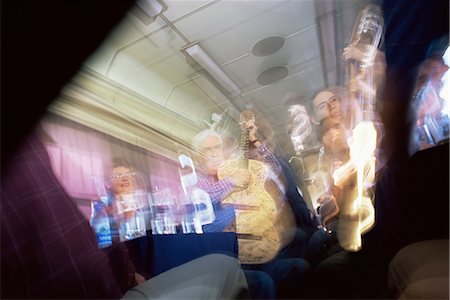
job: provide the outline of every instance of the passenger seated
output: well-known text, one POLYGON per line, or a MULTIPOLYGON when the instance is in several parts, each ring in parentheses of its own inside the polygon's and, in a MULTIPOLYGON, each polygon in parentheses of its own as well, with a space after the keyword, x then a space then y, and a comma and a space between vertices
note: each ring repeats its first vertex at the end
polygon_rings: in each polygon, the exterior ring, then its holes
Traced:
MULTIPOLYGON (((285 204, 290 210, 294 208, 295 213, 293 227, 283 233, 290 231, 294 233, 293 238, 279 253, 275 259, 267 263, 259 264, 247 264, 243 266, 247 270, 259 270, 268 273, 273 279, 277 288, 277 297, 281 298, 288 297, 308 297, 307 289, 302 287, 308 285, 308 274, 310 270, 310 266, 306 259, 309 251, 314 252, 324 251, 324 247, 327 247, 328 239, 320 234, 314 239, 315 243, 310 245, 309 238, 315 231, 309 212, 303 199, 298 193, 295 181, 291 175, 286 175, 288 181, 288 186, 283 186, 285 194, 291 198, 285 204)), ((194 137, 194 146, 201 152, 207 149, 217 149, 209 156, 203 156, 200 160, 199 173, 201 186, 211 195, 212 200, 216 203, 225 199, 227 195, 246 186, 253 180, 246 169, 240 171, 233 179, 218 179, 217 170, 225 158, 223 152, 222 137, 211 130, 204 130, 194 137), (214 166, 209 173, 205 171, 207 166, 214 166), (234 180, 240 185, 234 185, 234 180)), ((259 159, 276 171, 277 177, 289 170, 288 166, 276 157, 266 144, 266 140, 270 143, 263 133, 257 131, 256 124, 252 122, 247 125, 251 128, 249 133, 251 146, 249 157, 259 159)), ((230 148, 236 148, 231 144, 230 148)))
POLYGON ((109 174, 106 179, 106 184, 108 192, 107 199, 106 208, 113 224, 113 238, 118 238, 122 241, 133 239, 142 236, 146 236, 146 230, 150 230, 150 209, 146 190, 146 186, 142 184, 139 172, 127 161, 119 158, 113 158, 111 163, 107 168, 106 173, 109 174))

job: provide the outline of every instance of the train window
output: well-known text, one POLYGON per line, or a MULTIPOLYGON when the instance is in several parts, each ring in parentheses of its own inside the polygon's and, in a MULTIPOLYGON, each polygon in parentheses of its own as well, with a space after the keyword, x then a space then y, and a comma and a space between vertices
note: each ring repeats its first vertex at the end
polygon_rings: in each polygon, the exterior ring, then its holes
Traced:
POLYGON ((443 56, 438 55, 430 58, 424 62, 420 69, 419 78, 417 85, 414 105, 417 113, 416 136, 420 145, 420 149, 425 149, 446 142, 449 137, 449 90, 449 79, 448 68, 450 51, 447 49, 443 56))

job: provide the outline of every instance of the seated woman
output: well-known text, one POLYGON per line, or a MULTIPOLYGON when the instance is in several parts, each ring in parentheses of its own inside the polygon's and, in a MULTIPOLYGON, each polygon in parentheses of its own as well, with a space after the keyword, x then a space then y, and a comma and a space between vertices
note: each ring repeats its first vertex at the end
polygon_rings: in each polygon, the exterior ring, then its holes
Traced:
POLYGON ((139 174, 133 166, 125 160, 113 157, 112 161, 107 185, 109 190, 107 210, 113 222, 112 227, 113 238, 118 238, 122 241, 131 239, 146 235, 146 230, 150 229, 150 208, 148 199, 148 195, 145 191, 145 185, 139 174))

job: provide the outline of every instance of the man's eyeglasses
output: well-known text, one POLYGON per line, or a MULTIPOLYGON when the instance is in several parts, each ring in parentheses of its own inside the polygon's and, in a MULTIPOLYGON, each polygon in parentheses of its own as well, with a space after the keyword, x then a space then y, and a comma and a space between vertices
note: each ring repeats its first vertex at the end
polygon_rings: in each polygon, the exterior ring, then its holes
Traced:
POLYGON ((206 147, 202 149, 201 150, 201 151, 203 154, 208 156, 218 152, 221 151, 222 151, 222 146, 221 144, 217 144, 217 145, 210 147, 206 147))
POLYGON ((111 174, 110 177, 112 179, 119 179, 123 177, 128 177, 136 175, 136 172, 127 172, 123 173, 111 174))

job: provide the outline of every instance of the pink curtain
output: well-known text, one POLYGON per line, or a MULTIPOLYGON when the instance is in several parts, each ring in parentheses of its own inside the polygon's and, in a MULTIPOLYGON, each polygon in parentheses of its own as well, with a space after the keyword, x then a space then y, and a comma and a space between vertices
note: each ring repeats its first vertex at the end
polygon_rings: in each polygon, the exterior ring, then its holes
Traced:
POLYGON ((160 190, 166 188, 170 189, 174 194, 178 194, 181 189, 178 167, 178 162, 170 160, 155 153, 143 150, 136 147, 70 121, 57 117, 53 117, 42 121, 42 127, 49 137, 45 144, 52 163, 53 170, 55 174, 71 196, 75 198, 92 200, 98 198, 96 188, 93 181, 94 177, 103 182, 105 175, 105 164, 109 163, 112 157, 121 157, 135 165, 142 173, 148 183, 148 191, 153 192, 156 187, 160 190))

